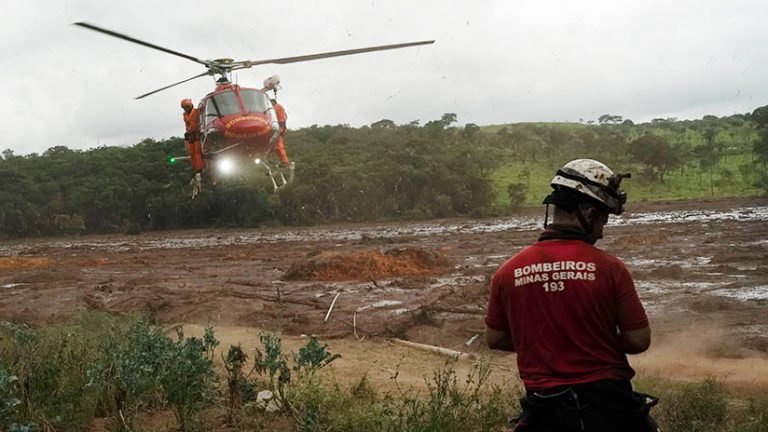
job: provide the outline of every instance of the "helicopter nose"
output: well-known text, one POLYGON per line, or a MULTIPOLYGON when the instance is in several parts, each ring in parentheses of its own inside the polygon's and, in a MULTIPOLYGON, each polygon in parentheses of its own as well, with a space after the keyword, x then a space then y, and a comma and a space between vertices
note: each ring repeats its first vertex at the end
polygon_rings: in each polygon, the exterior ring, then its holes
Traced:
POLYGON ((225 124, 225 136, 240 139, 254 138, 269 135, 271 131, 271 127, 267 119, 257 115, 250 114, 241 116, 231 120, 225 124))

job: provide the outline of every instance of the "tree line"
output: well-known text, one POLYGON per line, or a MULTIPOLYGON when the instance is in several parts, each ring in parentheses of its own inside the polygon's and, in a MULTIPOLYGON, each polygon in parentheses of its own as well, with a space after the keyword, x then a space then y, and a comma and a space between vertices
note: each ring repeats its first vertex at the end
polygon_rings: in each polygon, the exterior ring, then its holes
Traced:
POLYGON ((168 164, 169 156, 185 154, 183 139, 176 137, 160 140, 146 139, 132 146, 73 150, 63 146, 53 147, 41 154, 17 155, 6 149, 0 159, 0 238, 87 233, 105 233, 218 226, 296 225, 333 222, 437 218, 459 216, 479 217, 505 214, 511 207, 536 203, 550 178, 533 182, 532 173, 546 177, 566 161, 578 157, 593 157, 619 169, 629 168, 641 174, 638 188, 655 188, 668 183, 670 178, 693 172, 701 183, 713 190, 729 185, 768 191, 768 107, 760 107, 752 113, 719 118, 710 115, 700 120, 657 119, 639 125, 616 115, 601 115, 599 124, 517 124, 480 127, 471 123, 458 128, 456 114, 449 113, 422 125, 417 120, 400 126, 387 118, 358 129, 345 125, 308 127, 291 131, 288 137, 289 152, 296 163, 296 181, 275 195, 266 177, 207 187, 197 199, 190 201, 188 185, 190 170, 186 163, 168 164))

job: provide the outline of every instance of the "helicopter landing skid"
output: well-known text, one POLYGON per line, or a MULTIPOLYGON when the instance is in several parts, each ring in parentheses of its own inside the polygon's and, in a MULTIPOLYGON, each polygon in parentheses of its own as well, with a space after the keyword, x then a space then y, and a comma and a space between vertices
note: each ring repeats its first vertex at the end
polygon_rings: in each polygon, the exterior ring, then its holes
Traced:
POLYGON ((259 165, 263 166, 267 172, 267 174, 271 181, 273 186, 273 192, 276 192, 280 189, 293 182, 295 169, 295 163, 291 162, 287 167, 276 167, 275 169, 271 168, 266 162, 260 162, 259 165), (285 168, 287 168, 288 171, 286 180, 285 168))

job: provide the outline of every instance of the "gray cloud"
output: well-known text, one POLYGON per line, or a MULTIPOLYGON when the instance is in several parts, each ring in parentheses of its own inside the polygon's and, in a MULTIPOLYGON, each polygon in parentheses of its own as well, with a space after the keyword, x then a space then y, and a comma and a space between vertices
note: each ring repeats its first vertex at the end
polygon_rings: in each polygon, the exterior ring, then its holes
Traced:
POLYGON ((136 102, 132 97, 203 72, 195 63, 72 26, 71 22, 86 21, 201 58, 261 59, 416 40, 437 39, 432 46, 286 65, 267 65, 236 73, 240 85, 259 87, 264 77, 280 73, 284 87, 279 96, 288 110, 290 127, 333 124, 365 125, 386 117, 400 124, 418 119, 423 123, 454 111, 462 123, 493 124, 524 121, 576 121, 610 113, 643 122, 658 117, 699 118, 705 114, 724 115, 746 112, 768 103, 768 88, 763 84, 768 71, 768 44, 761 43, 768 4, 761 1, 722 2, 717 0, 665 2, 551 1, 353 1, 170 1, 94 2, 84 1, 0 0, 8 18, 0 31, 0 89, 5 97, 0 112, 4 132, 0 149, 11 148, 18 154, 39 153, 57 144, 79 149, 103 145, 131 145, 146 137, 161 139, 182 134, 182 121, 178 101, 186 96, 198 100, 213 88, 212 79, 202 78, 136 102))

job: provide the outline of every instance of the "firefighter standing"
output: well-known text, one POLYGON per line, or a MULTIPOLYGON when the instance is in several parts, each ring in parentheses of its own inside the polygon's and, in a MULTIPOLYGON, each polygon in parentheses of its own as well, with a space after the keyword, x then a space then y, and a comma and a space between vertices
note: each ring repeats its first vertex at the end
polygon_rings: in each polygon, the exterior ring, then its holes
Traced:
POLYGON ((610 214, 621 215, 627 195, 619 188, 621 179, 630 175, 614 174, 605 164, 589 159, 579 159, 570 162, 558 171, 551 183, 553 190, 543 203, 554 206, 553 224, 546 226, 538 242, 525 248, 503 264, 493 277, 486 319, 486 337, 489 348, 517 352, 518 371, 526 389, 526 397, 521 400, 522 413, 514 430, 520 432, 558 431, 569 432, 583 431, 598 432, 616 431, 635 432, 656 431, 656 425, 648 412, 657 399, 633 392, 630 380, 635 374, 625 355, 644 352, 650 345, 651 333, 647 315, 639 299, 631 276, 623 262, 595 247, 594 243, 603 236, 603 228, 610 214))

